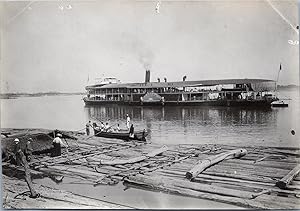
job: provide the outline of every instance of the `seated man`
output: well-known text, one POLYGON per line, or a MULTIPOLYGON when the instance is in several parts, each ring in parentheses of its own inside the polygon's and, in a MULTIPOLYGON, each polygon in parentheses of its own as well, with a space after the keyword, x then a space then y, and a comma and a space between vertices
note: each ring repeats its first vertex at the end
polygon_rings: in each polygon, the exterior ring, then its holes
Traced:
POLYGON ((101 121, 100 130, 103 131, 104 131, 105 127, 104 123, 102 122, 101 121))
POLYGON ((109 132, 111 132, 111 125, 110 127, 108 123, 106 123, 104 130, 104 131, 109 132))
POLYGON ((116 132, 120 132, 120 125, 118 123, 117 126, 115 130, 116 132))

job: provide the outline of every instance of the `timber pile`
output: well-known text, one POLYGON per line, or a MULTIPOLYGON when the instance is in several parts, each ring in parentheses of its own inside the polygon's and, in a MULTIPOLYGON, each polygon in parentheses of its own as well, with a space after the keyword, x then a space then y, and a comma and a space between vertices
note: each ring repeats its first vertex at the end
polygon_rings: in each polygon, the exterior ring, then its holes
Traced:
POLYGON ((42 172, 51 175, 80 178, 93 183, 95 187, 100 184, 112 185, 124 181, 124 185, 131 187, 156 190, 193 197, 207 199, 227 203, 249 208, 274 209, 280 209, 284 208, 293 209, 300 208, 299 200, 300 194, 300 184, 299 167, 295 167, 300 163, 300 148, 244 147, 240 149, 234 146, 224 145, 200 145, 187 144, 163 146, 158 144, 136 143, 97 137, 88 138, 82 134, 70 133, 78 140, 68 139, 69 151, 58 157, 52 158, 47 156, 34 158, 29 166, 36 172, 42 172), (275 185, 280 181, 284 182, 284 190, 275 185))
MULTIPOLYGON (((52 138, 46 134, 42 133, 37 133, 35 134, 23 134, 23 136, 18 136, 21 138, 17 138, 20 140, 20 145, 22 149, 25 149, 26 143, 29 138, 32 138, 33 141, 32 142, 33 153, 37 153, 43 151, 49 150, 52 146, 52 138)), ((14 139, 18 137, 8 137, 6 138, 2 138, 1 141, 2 147, 6 152, 8 151, 12 152, 14 149, 14 139)))
POLYGON ((63 138, 74 139, 76 135, 80 135, 80 133, 73 132, 69 131, 61 131, 55 130, 53 134, 53 131, 52 130, 42 129, 1 129, 1 134, 6 134, 5 136, 1 138, 1 144, 2 150, 3 148, 5 152, 12 152, 14 147, 14 139, 17 138, 20 140, 20 145, 22 149, 24 149, 27 141, 30 137, 31 138, 33 139, 32 143, 33 153, 35 154, 48 151, 52 148, 53 135, 55 132, 55 134, 59 132, 63 135, 63 138))

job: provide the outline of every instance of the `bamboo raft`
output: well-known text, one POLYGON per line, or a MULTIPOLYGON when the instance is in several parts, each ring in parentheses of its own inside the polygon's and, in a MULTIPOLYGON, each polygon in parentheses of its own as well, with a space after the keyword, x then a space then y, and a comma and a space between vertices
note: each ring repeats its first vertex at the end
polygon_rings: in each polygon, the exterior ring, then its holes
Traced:
MULTIPOLYGON (((112 185, 122 182, 125 186, 150 190, 155 190, 192 197, 206 199, 236 205, 247 208, 274 209, 300 209, 299 199, 300 195, 300 178, 299 174, 300 148, 258 147, 246 146, 241 149, 237 147, 228 145, 190 144, 171 145, 165 146, 153 143, 127 142, 97 137, 87 137, 77 132, 64 132, 78 139, 66 139, 69 146, 68 152, 64 151, 61 156, 52 158, 48 156, 36 156, 29 164, 32 176, 50 175, 80 178, 93 183, 95 185, 112 185)), ((8 168, 13 168, 13 165, 5 164, 3 168, 3 173, 8 168)))

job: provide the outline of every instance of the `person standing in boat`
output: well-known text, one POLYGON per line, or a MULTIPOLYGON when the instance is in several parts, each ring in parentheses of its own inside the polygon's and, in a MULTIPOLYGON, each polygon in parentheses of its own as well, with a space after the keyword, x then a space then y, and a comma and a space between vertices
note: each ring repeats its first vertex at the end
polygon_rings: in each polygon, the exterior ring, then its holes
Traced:
POLYGON ((61 147, 68 147, 62 142, 61 138, 62 136, 59 132, 53 140, 53 148, 51 156, 53 157, 60 156, 61 154, 61 147))
POLYGON ((90 130, 91 122, 90 119, 87 124, 86 122, 86 133, 88 137, 90 134, 90 130))
POLYGON ((130 127, 130 118, 128 114, 126 114, 126 125, 129 130, 130 127))
POLYGON ((130 138, 134 138, 134 127, 132 123, 129 131, 129 136, 130 138))

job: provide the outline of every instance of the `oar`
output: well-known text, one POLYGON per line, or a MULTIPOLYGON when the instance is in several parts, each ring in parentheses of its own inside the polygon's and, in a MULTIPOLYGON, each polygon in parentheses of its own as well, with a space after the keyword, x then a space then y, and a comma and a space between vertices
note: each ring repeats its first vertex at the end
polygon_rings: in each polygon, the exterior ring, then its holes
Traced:
MULTIPOLYGON (((91 118, 100 122, 104 122, 103 121, 95 117, 91 117, 91 118)), ((108 119, 105 121, 110 121, 110 119, 108 119)))
MULTIPOLYGON (((101 133, 104 131, 101 131, 93 135, 86 138, 85 140, 86 140, 101 133)), ((92 124, 92 128, 95 129, 93 126, 92 124)))
POLYGON ((78 132, 84 130, 85 128, 84 126, 84 128, 77 130, 73 131, 75 132, 78 132))
MULTIPOLYGON (((86 138, 85 140, 87 140, 92 137, 95 136, 96 136, 101 133, 105 131, 101 131, 93 135, 86 138)), ((108 127, 107 129, 111 128, 111 127, 116 125, 117 124, 118 124, 117 122, 116 124, 114 124, 108 127)), ((94 127, 93 126, 93 128, 94 128, 94 127)))
POLYGON ((108 129, 118 124, 119 123, 116 123, 112 125, 107 128, 108 129))
POLYGON ((84 141, 88 140, 90 138, 99 134, 103 132, 104 131, 101 131, 91 136, 87 137, 84 141))

